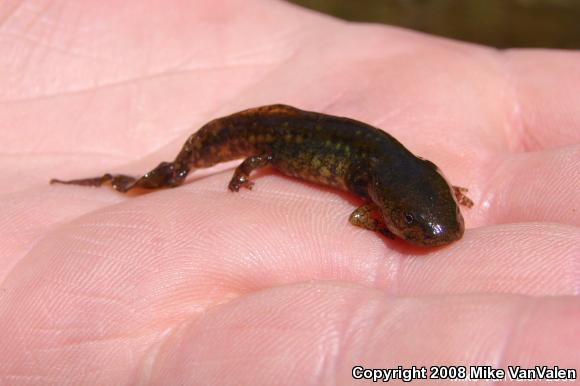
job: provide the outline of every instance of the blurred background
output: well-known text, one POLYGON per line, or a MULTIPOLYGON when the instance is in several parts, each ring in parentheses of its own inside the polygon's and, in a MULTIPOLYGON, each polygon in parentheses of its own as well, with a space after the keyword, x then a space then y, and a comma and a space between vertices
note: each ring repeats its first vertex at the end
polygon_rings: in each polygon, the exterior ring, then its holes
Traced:
POLYGON ((580 0, 288 0, 293 3, 348 20, 382 23, 399 26, 438 35, 502 48, 515 47, 580 48, 580 0))

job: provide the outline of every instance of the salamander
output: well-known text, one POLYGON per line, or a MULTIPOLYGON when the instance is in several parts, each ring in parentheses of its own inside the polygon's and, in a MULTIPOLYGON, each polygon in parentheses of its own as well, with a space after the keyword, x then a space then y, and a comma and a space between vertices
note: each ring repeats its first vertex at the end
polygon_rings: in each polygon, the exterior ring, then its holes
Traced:
POLYGON ((189 137, 173 162, 163 162, 140 177, 106 174, 100 177, 65 181, 52 178, 51 183, 97 186, 110 182, 113 188, 121 193, 135 189, 158 189, 181 185, 191 170, 209 167, 221 162, 245 158, 235 170, 228 186, 230 191, 237 192, 243 187, 251 189, 253 184, 249 176, 254 169, 270 166, 284 174, 347 191, 361 198, 365 203, 351 214, 349 220, 354 225, 378 232, 390 238, 398 237, 418 246, 441 246, 460 239, 464 232, 464 223, 459 204, 471 207, 474 203, 464 194, 467 189, 450 185, 435 164, 414 155, 389 134, 368 124, 348 118, 301 110, 287 105, 277 104, 249 109, 210 121, 189 137))

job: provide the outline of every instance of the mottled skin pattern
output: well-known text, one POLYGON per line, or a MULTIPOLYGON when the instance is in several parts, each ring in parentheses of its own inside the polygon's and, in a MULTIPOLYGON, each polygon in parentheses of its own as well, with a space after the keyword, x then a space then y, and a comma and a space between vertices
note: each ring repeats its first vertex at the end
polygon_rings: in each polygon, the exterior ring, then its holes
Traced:
POLYGON ((352 224, 379 232, 390 237, 397 236, 419 246, 435 246, 447 244, 460 238, 464 231, 464 222, 457 203, 469 206, 473 204, 463 193, 467 189, 450 186, 433 163, 415 156, 395 139, 383 131, 356 120, 300 110, 286 105, 270 105, 247 110, 211 121, 190 136, 173 162, 163 162, 140 178, 123 175, 106 174, 101 177, 68 181, 52 180, 51 183, 98 186, 110 180, 114 189, 124 193, 135 188, 155 189, 180 185, 191 170, 209 167, 218 163, 241 158, 246 158, 236 170, 229 184, 229 190, 239 191, 240 187, 251 188, 250 173, 255 169, 270 165, 284 174, 350 191, 368 202, 349 216, 352 224))

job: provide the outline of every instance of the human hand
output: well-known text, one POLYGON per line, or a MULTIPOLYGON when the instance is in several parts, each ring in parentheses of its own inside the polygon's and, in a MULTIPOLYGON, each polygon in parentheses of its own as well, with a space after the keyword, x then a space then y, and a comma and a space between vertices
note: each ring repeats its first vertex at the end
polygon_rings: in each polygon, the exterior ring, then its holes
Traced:
POLYGON ((348 24, 277 1, 174 2, 105 2, 3 3, 0 7, 2 55, 0 121, 3 147, 2 168, 0 327, 0 383, 5 384, 359 384, 351 378, 352 366, 378 367, 487 364, 504 368, 508 365, 572 367, 580 363, 580 255, 579 251, 580 111, 575 93, 580 87, 580 54, 572 52, 531 50, 497 51, 384 26, 348 24), (442 249, 420 250, 349 225, 347 218, 356 205, 348 195, 270 173, 258 173, 254 190, 233 194, 227 190, 232 164, 194 173, 184 186, 132 198, 110 190, 48 185, 49 178, 83 178, 111 171, 139 175, 163 160, 171 159, 191 132, 209 120, 244 108, 283 102, 304 109, 356 118, 387 130, 415 153, 436 163, 454 185, 468 186, 476 207, 463 211, 468 229, 462 240, 442 249))

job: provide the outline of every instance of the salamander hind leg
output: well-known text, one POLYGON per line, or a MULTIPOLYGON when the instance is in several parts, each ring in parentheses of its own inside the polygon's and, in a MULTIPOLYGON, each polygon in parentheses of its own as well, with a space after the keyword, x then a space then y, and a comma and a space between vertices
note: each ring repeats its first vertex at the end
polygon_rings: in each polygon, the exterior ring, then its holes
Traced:
POLYGON ((252 188, 253 184, 249 176, 252 171, 259 168, 269 165, 272 161, 272 155, 263 154, 261 155, 257 155, 246 158, 236 169, 232 178, 229 183, 228 187, 231 191, 235 192, 239 191, 240 187, 244 187, 250 189, 252 188))
POLYGON ((108 173, 100 177, 62 181, 64 180, 53 179, 49 182, 52 184, 57 183, 62 184, 88 186, 93 186, 98 187, 107 182, 111 182, 113 188, 120 192, 126 192, 135 188, 150 189, 156 189, 168 187, 174 187, 182 184, 189 171, 188 166, 182 166, 174 162, 161 162, 158 166, 139 178, 125 175, 113 175, 108 173))
POLYGON ((471 208, 474 204, 472 200, 463 193, 469 192, 468 191, 468 189, 463 187, 453 186, 453 190, 456 198, 459 204, 468 207, 466 208, 471 208))
POLYGON ((369 203, 362 206, 358 208, 350 215, 349 222, 354 225, 370 230, 378 232, 389 238, 393 239, 395 238, 394 234, 389 231, 385 225, 381 217, 377 206, 373 203, 369 203))

